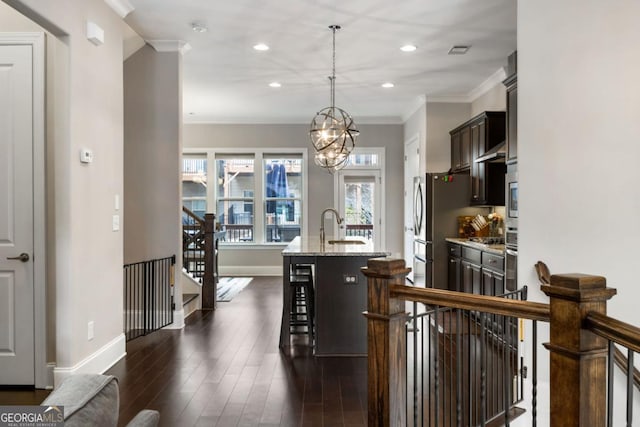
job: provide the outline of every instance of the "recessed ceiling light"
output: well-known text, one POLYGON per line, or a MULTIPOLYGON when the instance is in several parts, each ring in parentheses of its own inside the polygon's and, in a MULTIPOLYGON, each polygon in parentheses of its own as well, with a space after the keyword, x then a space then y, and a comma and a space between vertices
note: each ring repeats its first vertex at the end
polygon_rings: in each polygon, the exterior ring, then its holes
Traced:
POLYGON ((269 46, 263 43, 260 43, 253 46, 254 49, 260 51, 265 51, 269 50, 269 46))
POLYGON ((280 88, 281 86, 282 85, 278 82, 273 82, 269 83, 269 86, 273 88, 280 88))
POLYGON ((393 88, 394 86, 394 84, 390 82, 386 82, 381 85, 384 88, 393 88))
POLYGON ((471 46, 465 45, 455 45, 449 50, 448 54, 451 55, 461 55, 466 54, 470 47, 471 46))
POLYGON ((202 33, 207 32, 208 29, 205 24, 197 22, 193 22, 191 25, 194 32, 202 33))
POLYGON ((408 44, 401 47, 400 48, 401 51, 406 52, 412 52, 416 50, 418 48, 414 45, 408 44))

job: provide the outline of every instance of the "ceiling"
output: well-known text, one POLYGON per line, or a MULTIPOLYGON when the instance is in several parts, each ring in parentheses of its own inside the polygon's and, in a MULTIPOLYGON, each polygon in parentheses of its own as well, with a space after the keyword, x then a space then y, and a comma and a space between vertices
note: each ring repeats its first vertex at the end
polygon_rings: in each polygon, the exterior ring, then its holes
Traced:
POLYGON ((471 92, 506 65, 508 55, 516 49, 516 0, 347 0, 128 0, 134 9, 124 20, 145 40, 182 40, 192 48, 183 55, 183 108, 186 122, 240 123, 309 123, 316 112, 330 104, 329 80, 332 64, 332 35, 328 25, 337 24, 343 28, 336 34, 336 105, 348 111, 357 123, 401 123, 425 100, 467 100, 471 92), (471 45, 466 55, 447 55, 453 45, 471 45), (411 53, 402 52, 399 47, 413 43, 418 49, 411 53), (270 46, 269 51, 255 51, 252 46, 262 42, 270 46), (193 22, 208 28, 206 32, 193 32, 193 22), (380 87, 384 82, 393 82, 394 88, 380 87), (281 88, 269 87, 270 82, 280 82, 281 88))

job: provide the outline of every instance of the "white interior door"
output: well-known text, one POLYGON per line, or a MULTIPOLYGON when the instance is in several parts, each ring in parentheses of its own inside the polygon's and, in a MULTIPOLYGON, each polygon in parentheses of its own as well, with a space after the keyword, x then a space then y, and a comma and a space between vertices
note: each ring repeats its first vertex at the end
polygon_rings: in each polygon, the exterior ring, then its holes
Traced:
POLYGON ((339 196, 339 203, 338 210, 344 217, 344 226, 340 231, 341 237, 361 238, 374 241, 374 248, 381 248, 383 243, 382 239, 381 188, 381 180, 379 170, 345 170, 339 172, 338 180, 339 196))
MULTIPOLYGON (((413 178, 419 175, 419 135, 417 135, 405 142, 404 180, 404 259, 408 267, 413 267, 414 249, 414 209, 413 184, 413 178)), ((408 276, 409 280, 413 280, 413 270, 408 276)))
POLYGON ((35 385, 34 303, 33 230, 33 104, 32 45, 0 45, 0 385, 35 385))

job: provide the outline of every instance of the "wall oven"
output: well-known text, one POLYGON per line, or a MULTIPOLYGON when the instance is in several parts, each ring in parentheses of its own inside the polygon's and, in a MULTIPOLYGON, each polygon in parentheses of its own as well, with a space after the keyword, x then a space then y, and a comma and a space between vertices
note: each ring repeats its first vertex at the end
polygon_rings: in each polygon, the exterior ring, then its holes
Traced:
POLYGON ((509 165, 507 170, 506 179, 506 193, 505 197, 506 207, 506 214, 505 223, 506 227, 517 230, 518 226, 518 174, 516 169, 516 165, 509 165))
POLYGON ((518 175, 515 163, 507 166, 507 169, 505 189, 506 193, 505 202, 506 202, 505 223, 506 228, 505 235, 505 286, 508 291, 518 290, 517 260, 518 254, 518 175))
POLYGON ((517 241, 517 232, 507 230, 505 238, 505 286, 508 291, 513 291, 518 289, 517 276, 517 260, 518 256, 517 241))

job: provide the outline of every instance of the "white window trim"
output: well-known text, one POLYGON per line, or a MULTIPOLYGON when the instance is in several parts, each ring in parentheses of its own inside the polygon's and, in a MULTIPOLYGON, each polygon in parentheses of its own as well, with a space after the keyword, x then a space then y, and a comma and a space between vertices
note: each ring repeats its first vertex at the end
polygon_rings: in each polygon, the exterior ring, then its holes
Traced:
POLYGON ((380 222, 379 226, 380 234, 380 248, 386 248, 386 203, 385 198, 386 194, 385 157, 385 147, 355 147, 352 153, 357 155, 368 154, 377 154, 379 162, 377 165, 349 165, 334 174, 334 206, 340 206, 340 174, 344 171, 346 175, 353 175, 348 171, 358 171, 366 175, 367 171, 375 172, 379 174, 380 182, 380 222))
MULTIPOLYGON (((196 154, 207 155, 207 176, 216 178, 216 154, 237 154, 241 155, 254 154, 254 160, 254 230, 254 242, 220 242, 226 249, 233 248, 246 249, 250 248, 257 249, 286 247, 290 242, 265 242, 264 203, 266 196, 264 185, 264 156, 276 154, 289 155, 302 155, 302 191, 300 202, 302 206, 301 231, 301 236, 308 236, 308 205, 307 201, 308 181, 308 148, 288 148, 284 147, 278 148, 273 147, 265 148, 246 148, 210 148, 206 149, 188 148, 183 148, 183 154, 196 154)), ((215 208, 216 198, 216 185, 208 185, 207 190, 207 205, 215 208)))

